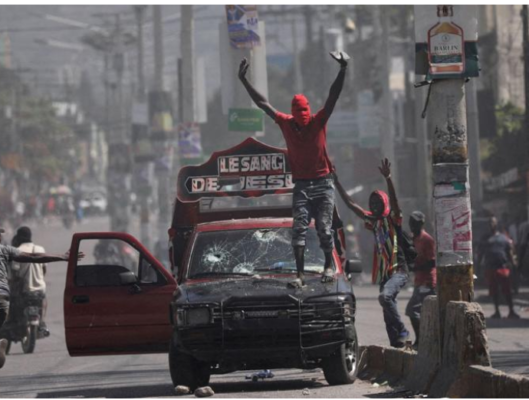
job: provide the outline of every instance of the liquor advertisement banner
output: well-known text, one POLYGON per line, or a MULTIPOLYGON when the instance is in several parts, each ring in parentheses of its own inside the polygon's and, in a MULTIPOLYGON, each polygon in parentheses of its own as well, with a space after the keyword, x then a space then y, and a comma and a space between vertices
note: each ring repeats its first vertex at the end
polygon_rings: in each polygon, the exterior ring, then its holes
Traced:
POLYGON ((228 27, 228 31, 231 47, 240 49, 247 48, 252 48, 260 45, 260 38, 258 34, 258 22, 257 5, 225 5, 228 27))
POLYGON ((414 5, 415 21, 416 53, 416 60, 415 67, 417 76, 426 75, 426 80, 463 78, 464 77, 477 77, 479 73, 477 42, 478 36, 478 24, 477 20, 478 10, 477 5, 414 5))

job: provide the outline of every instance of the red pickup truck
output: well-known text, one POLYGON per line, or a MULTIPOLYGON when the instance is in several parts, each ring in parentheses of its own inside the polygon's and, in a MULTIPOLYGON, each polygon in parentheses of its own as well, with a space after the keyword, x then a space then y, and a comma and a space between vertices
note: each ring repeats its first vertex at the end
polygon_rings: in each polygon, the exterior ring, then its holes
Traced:
POLYGON ((333 259, 336 281, 324 285, 320 281, 324 259, 314 227, 309 230, 305 258, 306 286, 300 289, 286 287, 296 271, 291 245, 291 191, 293 186, 286 150, 268 146, 251 138, 235 147, 215 154, 205 164, 181 168, 172 222, 169 232, 171 266, 164 266, 135 238, 125 233, 111 232, 77 233, 72 238, 71 255, 83 250, 87 257, 79 262, 73 257, 69 261, 64 299, 66 341, 70 356, 123 354, 168 353, 173 385, 186 385, 193 389, 208 384, 211 374, 222 374, 238 370, 284 368, 322 368, 329 385, 351 383, 356 379, 358 358, 358 341, 354 324, 356 305, 350 274, 361 270, 360 262, 344 259, 345 249, 340 218, 335 210, 334 223, 337 244, 333 259))

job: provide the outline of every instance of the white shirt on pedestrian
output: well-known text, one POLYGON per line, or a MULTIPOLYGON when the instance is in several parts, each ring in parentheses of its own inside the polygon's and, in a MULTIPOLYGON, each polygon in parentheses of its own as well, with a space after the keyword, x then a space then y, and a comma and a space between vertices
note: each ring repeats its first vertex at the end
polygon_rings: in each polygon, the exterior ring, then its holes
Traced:
MULTIPOLYGON (((19 277, 24 279, 23 293, 38 292, 46 293, 46 285, 44 275, 45 264, 33 263, 22 263, 14 262, 11 270, 15 271, 19 277)), ((41 246, 36 245, 32 243, 24 243, 18 247, 21 252, 35 254, 45 253, 45 249, 41 246)))

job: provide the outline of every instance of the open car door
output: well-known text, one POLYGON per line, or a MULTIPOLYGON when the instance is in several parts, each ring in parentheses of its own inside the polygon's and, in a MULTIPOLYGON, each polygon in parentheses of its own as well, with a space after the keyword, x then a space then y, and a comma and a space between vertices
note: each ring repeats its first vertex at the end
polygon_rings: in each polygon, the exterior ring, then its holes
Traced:
POLYGON ((158 260, 133 237, 125 233, 105 232, 79 233, 73 236, 64 297, 64 317, 67 348, 71 356, 150 353, 167 352, 171 336, 172 328, 169 309, 173 293, 177 286, 176 281, 158 260), (75 256, 79 250, 85 253, 85 258, 78 261, 75 256))

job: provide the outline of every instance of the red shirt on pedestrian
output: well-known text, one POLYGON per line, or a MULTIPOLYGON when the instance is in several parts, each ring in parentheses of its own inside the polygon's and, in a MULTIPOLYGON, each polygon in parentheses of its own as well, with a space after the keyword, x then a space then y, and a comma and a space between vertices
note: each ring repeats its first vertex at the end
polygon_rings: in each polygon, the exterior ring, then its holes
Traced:
MULTIPOLYGON (((434 240, 425 230, 421 230, 421 234, 413 238, 414 246, 418 255, 415 260, 415 269, 419 268, 423 266, 427 263, 433 260, 435 261, 436 253, 434 240)), ((428 286, 434 288, 436 287, 437 280, 435 267, 428 270, 417 270, 414 272, 415 276, 415 286, 428 286)))
POLYGON ((300 127, 296 124, 292 115, 276 112, 275 121, 279 126, 286 141, 290 166, 292 171, 293 179, 315 179, 323 177, 329 174, 332 170, 332 165, 327 153, 326 140, 326 124, 329 117, 323 108, 316 113, 312 115, 309 123, 305 126, 300 127))

